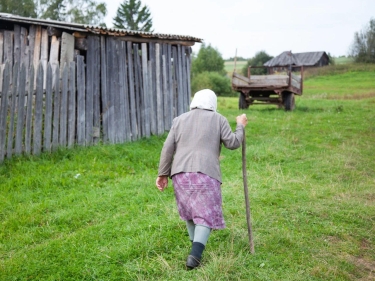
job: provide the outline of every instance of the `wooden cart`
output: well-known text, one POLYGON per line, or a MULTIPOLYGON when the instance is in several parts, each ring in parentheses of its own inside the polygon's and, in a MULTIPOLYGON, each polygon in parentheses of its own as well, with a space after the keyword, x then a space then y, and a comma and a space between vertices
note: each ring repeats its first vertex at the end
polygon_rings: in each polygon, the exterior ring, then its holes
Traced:
POLYGON ((246 77, 234 72, 232 78, 232 89, 240 93, 239 100, 239 109, 247 109, 250 105, 259 104, 274 104, 281 108, 285 108, 285 110, 290 111, 294 110, 295 106, 295 95, 302 95, 303 85, 303 67, 299 66, 300 72, 300 76, 290 71, 286 71, 285 74, 251 75, 251 68, 249 66, 248 77, 246 77))

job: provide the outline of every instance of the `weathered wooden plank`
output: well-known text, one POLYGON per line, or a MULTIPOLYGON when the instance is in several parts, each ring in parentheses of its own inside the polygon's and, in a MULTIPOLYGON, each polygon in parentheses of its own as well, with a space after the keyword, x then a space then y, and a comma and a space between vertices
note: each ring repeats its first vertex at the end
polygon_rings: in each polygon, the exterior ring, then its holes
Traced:
POLYGON ((175 116, 175 103, 174 86, 173 73, 172 54, 172 46, 168 44, 167 47, 167 68, 168 82, 169 90, 168 88, 169 111, 170 119, 169 123, 171 127, 173 119, 175 116))
POLYGON ((19 89, 18 93, 19 99, 18 98, 17 122, 16 133, 15 150, 15 154, 18 155, 22 153, 23 147, 22 147, 24 135, 23 134, 25 122, 25 106, 26 84, 26 65, 22 64, 20 69, 18 89, 19 89))
POLYGON ((130 108, 130 102, 128 84, 128 74, 126 60, 126 42, 124 41, 120 41, 121 47, 121 54, 120 58, 121 68, 122 75, 120 76, 121 82, 123 86, 124 92, 124 103, 125 125, 125 140, 129 142, 132 138, 131 123, 130 117, 131 119, 130 113, 131 109, 130 108))
POLYGON ((128 65, 129 92, 130 112, 131 131, 132 133, 131 138, 132 136, 132 140, 136 140, 137 131, 136 114, 134 108, 135 110, 135 94, 134 89, 135 85, 134 84, 134 80, 133 59, 132 55, 133 47, 133 43, 131 42, 127 42, 128 65))
POLYGON ((171 120, 170 114, 169 107, 171 107, 170 100, 167 98, 169 97, 167 77, 167 68, 166 55, 165 53, 162 57, 162 67, 163 87, 163 96, 164 106, 163 104, 164 110, 164 130, 169 130, 170 128, 170 118, 171 120))
MULTIPOLYGON (((55 74, 56 67, 57 69, 59 66, 58 58, 59 54, 60 46, 60 42, 57 38, 56 36, 52 36, 51 40, 50 49, 49 61, 51 64, 52 69, 55 74)), ((53 80, 52 82, 54 86, 55 84, 55 79, 60 77, 56 77, 56 75, 53 75, 53 80)))
POLYGON ((8 159, 12 157, 13 151, 14 135, 15 119, 17 104, 17 82, 19 70, 19 64, 20 63, 16 62, 13 67, 13 71, 12 84, 9 99, 10 119, 9 117, 8 134, 7 153, 7 157, 8 159))
POLYGON ((28 42, 28 32, 27 28, 21 27, 20 41, 21 45, 21 63, 24 64, 26 72, 25 73, 27 76, 30 60, 28 42))
MULTIPOLYGON (((4 30, 4 62, 8 61, 12 67, 14 62, 13 57, 14 53, 13 52, 13 38, 14 34, 13 31, 4 30)), ((12 77, 12 73, 10 73, 10 77, 12 77)))
POLYGON ((150 124, 151 134, 155 135, 156 133, 157 135, 157 119, 156 106, 157 100, 154 94, 156 91, 156 80, 155 59, 155 44, 150 42, 149 47, 149 53, 150 57, 149 66, 149 89, 150 94, 148 98, 150 99, 150 119, 151 123, 150 124))
POLYGON ((142 136, 147 138, 150 137, 150 104, 149 99, 150 101, 150 95, 148 86, 149 82, 148 67, 148 54, 147 45, 146 43, 142 43, 142 72, 143 94, 143 105, 141 109, 141 113, 143 117, 142 128, 142 136))
POLYGON ((51 142, 52 144, 52 131, 53 109, 53 72, 52 67, 50 63, 48 63, 46 70, 46 75, 44 75, 46 78, 46 82, 45 103, 44 125, 43 136, 43 150, 46 151, 50 152, 52 147, 51 142))
POLYGON ((110 37, 107 37, 106 46, 107 64, 106 62, 107 72, 107 78, 106 82, 107 86, 107 105, 106 110, 108 129, 108 142, 113 143, 115 142, 115 136, 116 136, 115 132, 116 128, 114 126, 114 90, 112 78, 116 74, 113 72, 113 68, 111 66, 113 60, 114 46, 113 48, 114 42, 114 38, 110 37))
MULTIPOLYGON (((36 71, 39 65, 41 48, 42 29, 41 26, 36 26, 35 29, 35 37, 34 46, 33 51, 34 49, 33 58, 33 64, 36 71)), ((37 79, 37 75, 35 75, 35 79, 37 79)))
POLYGON ((78 145, 85 145, 85 139, 86 135, 85 130, 85 72, 84 57, 82 56, 77 56, 77 141, 78 145))
POLYGON ((164 103, 162 94, 161 83, 161 79, 162 79, 161 75, 161 71, 160 50, 160 45, 156 43, 155 48, 155 54, 156 74, 156 87, 157 113, 157 134, 160 135, 164 133, 164 110, 163 112, 164 103))
POLYGON ((63 68, 62 77, 61 97, 60 104, 60 124, 59 129, 60 127, 59 138, 59 144, 64 147, 66 146, 67 142, 67 137, 68 105, 68 84, 69 70, 68 65, 66 62, 63 68))
POLYGON ((100 107, 100 68, 101 64, 100 57, 100 40, 99 36, 94 36, 93 40, 94 50, 93 48, 94 54, 94 71, 93 76, 94 74, 93 95, 94 93, 93 100, 93 141, 94 143, 98 143, 100 139, 101 116, 100 107))
POLYGON ((0 160, 0 164, 4 160, 6 152, 6 138, 7 124, 8 102, 8 98, 10 87, 10 76, 11 68, 10 63, 6 63, 5 66, 2 78, 4 82, 3 85, 0 109, 0 160))
POLYGON ((60 68, 65 66, 65 62, 67 66, 70 62, 74 60, 74 36, 65 32, 63 32, 61 38, 61 43, 60 62, 60 68))
POLYGON ((181 78, 180 82, 181 84, 181 88, 182 92, 181 93, 183 96, 183 112, 185 112, 187 111, 187 107, 188 101, 186 91, 187 93, 187 88, 186 81, 187 83, 186 70, 185 49, 185 47, 179 45, 180 49, 179 50, 181 73, 181 78))
POLYGON ((61 99, 60 84, 60 68, 58 67, 53 70, 54 72, 54 77, 56 77, 53 81, 54 94, 53 99, 53 118, 52 139, 52 150, 56 150, 58 148, 59 144, 59 138, 60 110, 61 99))
POLYGON ((188 110, 190 105, 191 99, 191 83, 190 79, 191 67, 191 47, 185 47, 185 51, 186 57, 185 56, 186 64, 185 62, 186 84, 186 95, 187 101, 186 110, 188 110))
POLYGON ((108 62, 107 64, 106 47, 106 40, 104 36, 101 36, 101 43, 100 41, 101 47, 100 45, 101 57, 101 91, 102 113, 102 127, 103 137, 102 135, 103 142, 107 142, 108 140, 108 117, 107 113, 108 105, 107 81, 107 68, 108 62))
POLYGON ((122 123, 120 124, 122 133, 121 137, 121 141, 131 141, 131 128, 129 114, 129 103, 127 75, 126 60, 127 55, 126 50, 126 42, 122 41, 119 41, 119 53, 118 57, 119 61, 119 82, 120 112, 121 119, 120 121, 122 123))
POLYGON ((135 85, 135 108, 131 110, 135 110, 137 131, 136 138, 137 139, 141 137, 141 120, 143 116, 141 116, 142 90, 142 85, 143 85, 141 81, 141 63, 140 54, 138 46, 138 44, 133 44, 134 63, 135 85))
MULTIPOLYGON (((29 60, 29 66, 27 70, 27 73, 29 69, 30 71, 30 65, 33 65, 34 61, 34 51, 35 43, 36 31, 36 27, 35 25, 31 25, 29 28, 28 42, 29 50, 29 56, 28 54, 29 60)), ((35 76, 35 71, 34 74, 35 76)))
POLYGON ((130 41, 134 43, 147 43, 158 44, 162 44, 166 43, 167 44, 176 45, 178 44, 184 46, 192 46, 196 43, 192 41, 174 40, 172 40, 158 39, 146 37, 143 38, 141 37, 132 36, 128 34, 127 33, 126 37, 117 37, 121 40, 130 41))
POLYGON ((121 75, 119 67, 120 43, 118 40, 114 40, 114 53, 113 51, 114 56, 112 59, 112 66, 115 76, 112 78, 114 94, 113 96, 114 100, 114 118, 115 118, 114 122, 116 128, 115 134, 115 138, 114 142, 119 143, 123 141, 124 137, 124 129, 123 125, 124 117, 124 112, 121 103, 122 98, 121 96, 120 81, 121 81, 120 77, 121 75))
POLYGON ((4 62, 3 60, 4 54, 4 35, 3 31, 0 31, 0 64, 1 66, 4 62))
POLYGON ((19 25, 15 24, 14 27, 14 63, 18 62, 19 66, 21 62, 21 28, 19 25))
POLYGON ((36 84, 35 109, 34 119, 33 138, 33 154, 36 155, 40 154, 40 153, 42 149, 42 142, 43 120, 43 81, 44 73, 42 64, 40 63, 38 67, 37 73, 36 84))
POLYGON ((175 81, 177 90, 176 95, 176 99, 177 105, 176 103, 177 111, 177 116, 178 116, 183 113, 183 97, 181 94, 181 87, 180 78, 181 80, 180 73, 180 67, 179 56, 178 47, 173 47, 173 62, 175 73, 174 72, 175 77, 175 81))
POLYGON ((86 58, 86 74, 87 72, 86 81, 86 114, 85 118, 86 124, 86 144, 90 145, 93 144, 93 125, 94 95, 94 80, 95 78, 94 73, 95 63, 94 42, 94 38, 91 36, 89 36, 88 41, 89 46, 86 58))
POLYGON ((76 75, 75 66, 75 62, 70 62, 69 65, 69 73, 68 90, 69 88, 68 95, 69 93, 68 102, 68 147, 72 147, 74 145, 75 141, 76 133, 75 135, 76 127, 76 88, 75 79, 76 75))
POLYGON ((43 85, 44 90, 46 87, 47 72, 48 54, 48 47, 49 49, 48 42, 48 38, 47 29, 42 29, 41 38, 41 55, 40 59, 43 67, 44 72, 43 85))
POLYGON ((29 70, 29 85, 27 95, 27 109, 26 114, 25 141, 25 153, 29 154, 31 153, 32 133, 32 129, 33 109, 33 103, 34 97, 33 99, 34 86, 34 82, 35 72, 34 65, 30 65, 29 70))

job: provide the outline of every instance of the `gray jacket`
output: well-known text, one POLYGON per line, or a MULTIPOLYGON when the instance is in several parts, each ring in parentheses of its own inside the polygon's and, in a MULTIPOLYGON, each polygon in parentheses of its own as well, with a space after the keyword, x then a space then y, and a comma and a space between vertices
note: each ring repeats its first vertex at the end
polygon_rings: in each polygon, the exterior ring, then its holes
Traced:
POLYGON ((234 134, 226 118, 217 112, 201 109, 194 109, 175 118, 170 131, 162 149, 159 166, 158 176, 168 176, 172 177, 175 174, 182 172, 200 172, 205 174, 222 182, 219 159, 222 144, 229 149, 235 149, 240 147, 243 139, 243 125, 237 124, 234 134))

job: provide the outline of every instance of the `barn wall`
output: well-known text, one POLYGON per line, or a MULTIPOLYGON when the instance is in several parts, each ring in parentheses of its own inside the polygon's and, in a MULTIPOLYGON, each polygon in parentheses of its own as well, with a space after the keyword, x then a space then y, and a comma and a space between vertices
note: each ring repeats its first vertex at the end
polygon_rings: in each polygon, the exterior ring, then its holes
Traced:
POLYGON ((38 154, 44 151, 50 151, 60 147, 68 147, 76 145, 92 145, 99 142, 112 143, 121 143, 155 135, 160 135, 170 129, 173 118, 187 111, 190 101, 190 79, 191 47, 150 42, 143 43, 128 41, 123 37, 96 35, 89 35, 83 39, 67 32, 49 34, 46 28, 33 25, 26 27, 15 24, 13 30, 0 29, 0 62, 1 66, 0 87, 0 161, 15 154, 38 154))

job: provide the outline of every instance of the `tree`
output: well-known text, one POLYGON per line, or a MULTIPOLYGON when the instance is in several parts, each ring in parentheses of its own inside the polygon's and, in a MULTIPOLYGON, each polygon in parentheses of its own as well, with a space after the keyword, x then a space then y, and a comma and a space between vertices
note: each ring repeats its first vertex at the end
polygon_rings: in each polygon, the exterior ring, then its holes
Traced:
POLYGON ((20 0, 16 1, 12 0, 0 0, 0 12, 13 14, 25 17, 37 17, 36 9, 36 5, 33 0, 20 0))
POLYGON ((355 63, 356 62, 371 63, 375 63, 375 19, 371 19, 368 25, 366 25, 360 32, 355 32, 354 37, 354 41, 351 47, 351 54, 354 58, 355 63))
POLYGON ((107 12, 106 5, 104 2, 98 2, 95 0, 38 0, 40 1, 34 0, 38 2, 37 9, 39 18, 62 21, 71 22, 90 25, 105 26, 104 19, 107 12))
POLYGON ((191 87, 191 93, 195 93, 200 90, 205 89, 210 89, 215 92, 219 96, 232 96, 235 94, 231 87, 231 82, 229 78, 220 74, 217 72, 208 72, 207 71, 196 74, 192 80, 191 87))
POLYGON ((146 5, 142 6, 141 0, 124 0, 123 4, 121 4, 117 11, 116 17, 112 19, 114 27, 122 29, 132 30, 136 31, 153 32, 152 25, 152 21, 151 14, 148 7, 146 5))
POLYGON ((211 72, 217 72, 221 74, 221 75, 225 75, 226 74, 224 66, 224 61, 219 51, 211 46, 211 45, 206 46, 205 44, 202 44, 198 53, 197 57, 193 60, 192 65, 192 71, 193 75, 206 71, 211 72))
MULTIPOLYGON (((254 57, 249 60, 248 60, 247 64, 243 67, 242 72, 243 75, 246 76, 248 75, 248 67, 251 66, 263 66, 264 63, 273 58, 273 57, 269 55, 264 51, 263 50, 258 52, 257 52, 254 57)), ((253 74, 265 74, 267 73, 267 69, 265 68, 255 68, 251 70, 252 75, 253 74)))

